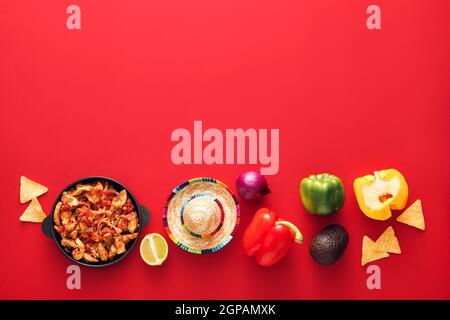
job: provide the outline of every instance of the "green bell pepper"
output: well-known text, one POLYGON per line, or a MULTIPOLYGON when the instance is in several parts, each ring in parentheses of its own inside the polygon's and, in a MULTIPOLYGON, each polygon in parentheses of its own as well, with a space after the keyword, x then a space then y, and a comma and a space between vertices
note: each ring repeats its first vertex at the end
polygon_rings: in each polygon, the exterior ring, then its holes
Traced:
POLYGON ((324 173, 316 175, 311 175, 303 179, 300 184, 300 193, 302 202, 306 210, 310 213, 320 215, 327 215, 342 208, 345 200, 345 194, 342 182, 338 177, 327 173, 324 173))

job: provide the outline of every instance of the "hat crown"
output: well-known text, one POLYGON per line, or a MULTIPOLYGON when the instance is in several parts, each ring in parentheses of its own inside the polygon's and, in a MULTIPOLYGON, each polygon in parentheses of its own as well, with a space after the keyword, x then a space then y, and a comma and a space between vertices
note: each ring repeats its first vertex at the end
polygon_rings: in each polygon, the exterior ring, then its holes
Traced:
POLYGON ((185 228, 194 236, 204 238, 209 237, 216 233, 221 228, 223 220, 223 208, 219 201, 213 196, 209 194, 205 194, 196 194, 188 198, 182 206, 181 221, 185 228))

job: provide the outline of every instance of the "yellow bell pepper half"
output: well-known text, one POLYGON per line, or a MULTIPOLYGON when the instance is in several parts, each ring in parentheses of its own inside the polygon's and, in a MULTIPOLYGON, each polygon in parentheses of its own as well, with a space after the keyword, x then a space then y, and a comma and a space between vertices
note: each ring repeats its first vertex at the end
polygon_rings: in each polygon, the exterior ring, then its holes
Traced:
POLYGON ((404 177, 397 169, 388 169, 387 170, 375 171, 373 175, 368 175, 355 179, 354 184, 354 190, 358 204, 363 213, 368 217, 377 220, 388 220, 392 215, 391 210, 400 210, 405 207, 408 197, 408 186, 404 177))

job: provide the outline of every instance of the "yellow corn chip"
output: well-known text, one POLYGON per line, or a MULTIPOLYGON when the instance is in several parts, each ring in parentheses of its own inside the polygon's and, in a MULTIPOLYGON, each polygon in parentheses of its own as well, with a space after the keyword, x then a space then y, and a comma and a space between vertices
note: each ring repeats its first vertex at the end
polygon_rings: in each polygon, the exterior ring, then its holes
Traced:
POLYGON ((418 199, 408 208, 399 216, 397 217, 397 221, 411 226, 417 228, 421 230, 425 230, 425 224, 421 201, 422 200, 418 199))
POLYGON ((373 250, 379 252, 385 252, 399 254, 401 253, 401 250, 398 239, 395 235, 395 230, 390 225, 376 241, 373 247, 373 250))
POLYGON ((368 236, 364 236, 363 238, 362 247, 362 252, 361 265, 363 266, 368 263, 371 262, 384 258, 389 257, 389 254, 386 252, 378 252, 373 250, 374 243, 368 236))
POLYGON ((20 181, 20 203, 25 203, 31 200, 40 196, 48 191, 48 188, 27 178, 23 176, 21 176, 20 181))
POLYGON ((43 221, 46 217, 46 216, 42 209, 40 204, 36 198, 33 198, 31 202, 27 208, 23 213, 19 219, 20 221, 27 222, 34 222, 38 223, 43 221))

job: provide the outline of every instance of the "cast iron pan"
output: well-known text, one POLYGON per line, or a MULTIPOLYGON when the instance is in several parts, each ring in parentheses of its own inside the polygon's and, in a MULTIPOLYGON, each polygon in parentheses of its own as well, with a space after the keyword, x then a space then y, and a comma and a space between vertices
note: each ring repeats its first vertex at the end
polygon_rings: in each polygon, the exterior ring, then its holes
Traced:
POLYGON ((138 204, 134 196, 127 188, 117 181, 108 177, 98 176, 91 176, 75 181, 62 190, 54 202, 51 213, 48 215, 42 223, 42 230, 44 234, 53 239, 60 251, 69 259, 78 264, 90 267, 103 267, 111 265, 123 260, 134 247, 138 241, 140 233, 143 227, 148 224, 150 217, 148 209, 138 204), (100 261, 96 263, 90 263, 83 261, 74 259, 69 251, 68 253, 61 244, 61 237, 54 228, 53 214, 57 204, 60 200, 63 192, 72 189, 79 183, 83 184, 96 182, 99 181, 107 182, 114 187, 115 190, 119 191, 125 189, 137 212, 139 218, 138 237, 130 242, 126 245, 126 252, 120 255, 118 255, 111 261, 104 262, 100 261))

